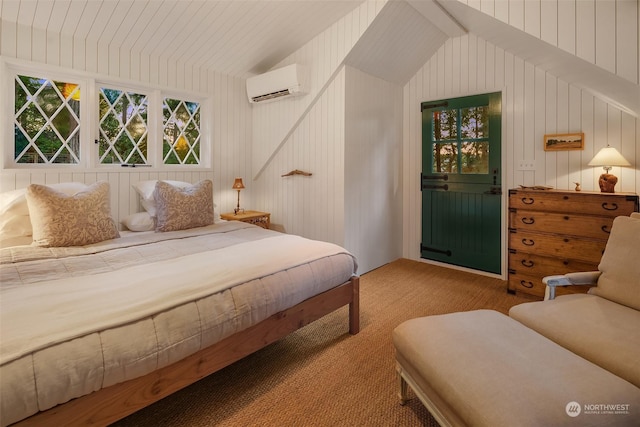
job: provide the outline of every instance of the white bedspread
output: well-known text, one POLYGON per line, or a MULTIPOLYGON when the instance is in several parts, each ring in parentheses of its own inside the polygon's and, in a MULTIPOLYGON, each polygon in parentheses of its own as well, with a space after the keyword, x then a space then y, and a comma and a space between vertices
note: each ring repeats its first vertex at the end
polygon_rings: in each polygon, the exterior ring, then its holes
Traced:
POLYGON ((216 252, 214 257, 209 251, 90 276, 73 277, 8 289, 2 292, 0 320, 1 352, 0 365, 23 355, 53 344, 100 330, 122 325, 205 296, 220 292, 237 284, 258 278, 320 258, 345 251, 339 246, 325 242, 316 242, 311 246, 308 240, 294 235, 281 234, 261 240, 238 244, 216 252))
POLYGON ((356 272, 357 265, 352 255, 337 245, 284 234, 233 221, 229 223, 177 233, 144 233, 80 248, 14 248, 0 251, 0 270, 3 283, 0 292, 0 426, 5 426, 41 411, 108 386, 138 377, 175 362, 313 296, 344 283, 356 272))

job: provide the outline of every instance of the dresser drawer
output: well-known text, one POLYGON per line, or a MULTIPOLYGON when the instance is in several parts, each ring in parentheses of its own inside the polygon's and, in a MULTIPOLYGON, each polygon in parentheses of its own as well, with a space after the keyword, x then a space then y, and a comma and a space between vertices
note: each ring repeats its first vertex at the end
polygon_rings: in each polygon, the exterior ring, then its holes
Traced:
POLYGON ((509 273, 508 288, 510 292, 518 292, 536 296, 539 297, 544 297, 546 286, 542 282, 540 277, 525 275, 527 274, 517 273, 509 273))
POLYGON ((597 216, 564 213, 550 213, 539 211, 517 210, 511 209, 509 215, 509 220, 510 228, 520 229, 528 231, 539 231, 560 234, 578 236, 604 240, 608 240, 614 217, 597 216))
POLYGON ((541 277, 564 274, 572 272, 593 271, 597 270, 598 264, 570 259, 563 259, 559 257, 551 257, 510 250, 509 257, 509 273, 516 272, 541 277))
POLYGON ((536 190, 510 190, 509 195, 509 208, 553 212, 574 212, 582 214, 606 216, 613 217, 623 215, 628 216, 637 209, 638 195, 632 195, 584 192, 572 192, 536 190))
POLYGON ((562 236, 542 233, 538 233, 511 229, 509 232, 509 249, 515 250, 519 252, 524 252, 555 257, 562 259, 572 259, 592 263, 599 263, 606 245, 606 241, 568 236, 562 236))
MULTIPOLYGON (((540 277, 532 276, 520 273, 509 274, 508 288, 510 292, 521 293, 535 296, 542 299, 545 295, 546 285, 543 284, 540 277)), ((582 285, 578 286, 556 287, 556 296, 575 293, 586 293, 591 286, 582 285)))

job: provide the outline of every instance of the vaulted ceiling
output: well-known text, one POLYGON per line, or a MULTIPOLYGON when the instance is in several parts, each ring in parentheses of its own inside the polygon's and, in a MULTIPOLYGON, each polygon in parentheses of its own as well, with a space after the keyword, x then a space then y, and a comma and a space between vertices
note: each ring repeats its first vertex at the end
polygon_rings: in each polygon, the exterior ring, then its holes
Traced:
POLYGON ((95 42, 112 50, 127 50, 134 54, 163 55, 176 62, 180 61, 234 76, 244 76, 263 72, 313 38, 343 16, 360 5, 361 0, 95 0, 1 0, 0 5, 0 20, 43 30, 52 35, 61 34, 95 42))
MULTIPOLYGON (((246 77, 267 71, 361 4, 365 0, 1 0, 0 5, 0 22, 46 31, 48 37, 59 35, 87 41, 120 53, 160 56, 169 61, 204 68, 233 76, 246 77)), ((448 38, 471 32, 567 81, 582 87, 638 116, 640 112, 640 86, 617 76, 526 33, 455 0, 392 0, 387 3, 348 56, 347 63, 376 76, 403 85, 440 47, 448 38)))

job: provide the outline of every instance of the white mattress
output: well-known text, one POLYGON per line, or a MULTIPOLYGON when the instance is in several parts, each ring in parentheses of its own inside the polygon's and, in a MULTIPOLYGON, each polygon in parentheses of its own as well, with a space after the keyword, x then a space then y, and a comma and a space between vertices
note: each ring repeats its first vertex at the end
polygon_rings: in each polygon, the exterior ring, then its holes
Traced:
POLYGON ((0 254, 2 285, 0 303, 0 424, 4 426, 74 398, 148 373, 177 361, 319 293, 346 282, 356 271, 355 259, 340 246, 275 232, 238 222, 229 222, 182 232, 138 234, 83 248, 52 249, 14 248, 0 254))

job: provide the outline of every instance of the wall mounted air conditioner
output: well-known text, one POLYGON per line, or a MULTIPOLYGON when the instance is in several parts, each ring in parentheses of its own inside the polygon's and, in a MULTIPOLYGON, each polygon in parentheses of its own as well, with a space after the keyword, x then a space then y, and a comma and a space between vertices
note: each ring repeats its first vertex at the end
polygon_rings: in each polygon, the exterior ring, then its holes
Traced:
POLYGON ((303 73, 304 71, 302 66, 298 64, 292 64, 266 73, 248 78, 246 82, 247 95, 250 103, 257 103, 281 99, 285 97, 304 94, 303 86, 304 78, 303 73))

